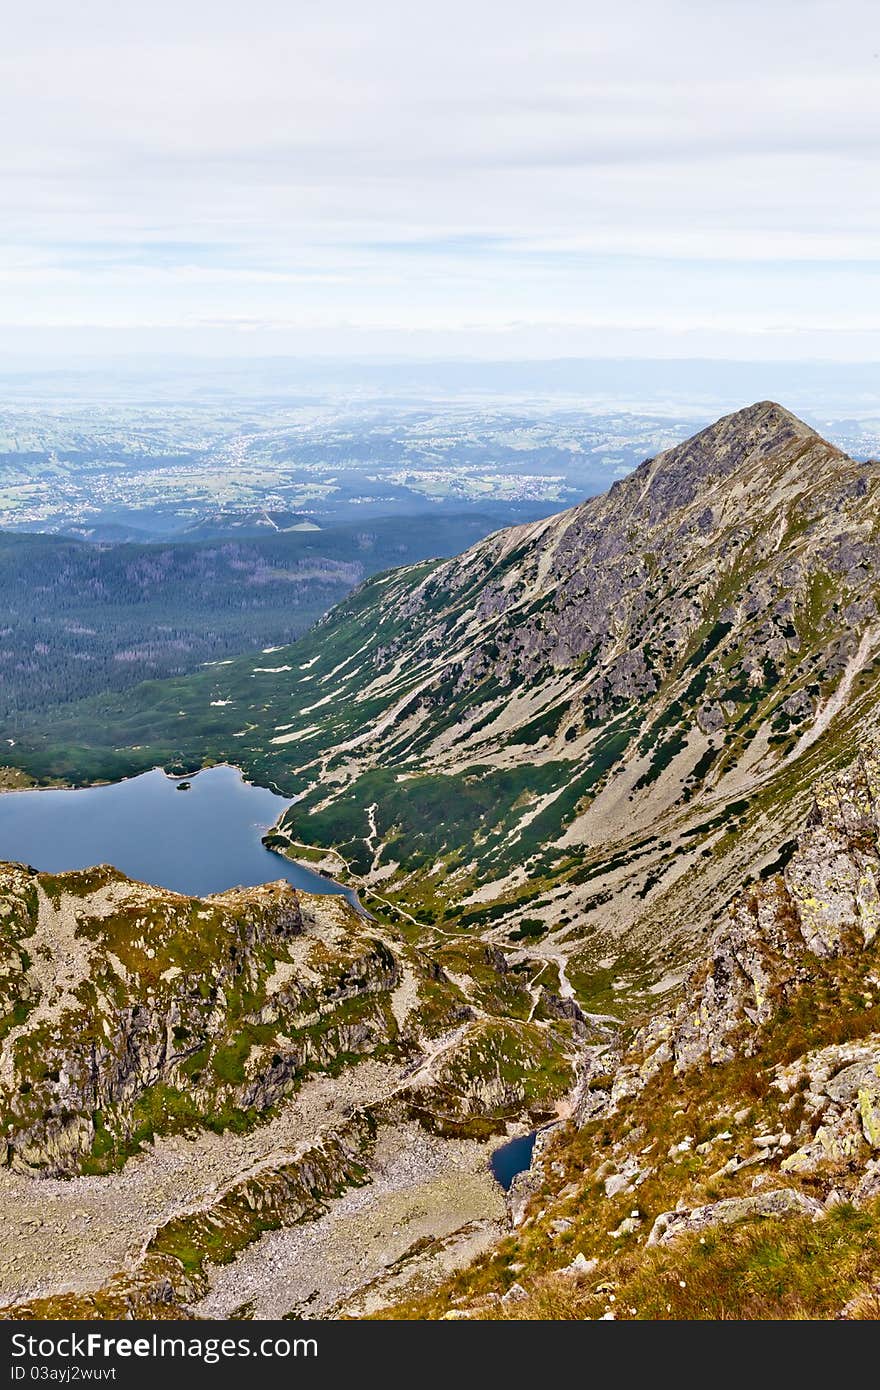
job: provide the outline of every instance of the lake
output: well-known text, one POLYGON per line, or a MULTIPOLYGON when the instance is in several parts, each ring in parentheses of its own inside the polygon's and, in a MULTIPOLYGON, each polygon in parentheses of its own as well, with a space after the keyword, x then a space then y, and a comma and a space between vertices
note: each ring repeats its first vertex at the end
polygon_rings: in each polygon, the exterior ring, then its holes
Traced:
POLYGON ((356 905, 355 894, 308 868, 267 849, 260 839, 290 802, 270 790, 248 784, 235 766, 216 766, 187 778, 188 790, 178 790, 182 779, 171 779, 160 769, 111 785, 77 789, 40 789, 0 793, 0 859, 26 863, 40 870, 56 873, 108 862, 132 878, 187 894, 199 896, 285 878, 298 888, 311 893, 342 893, 356 905))
POLYGON ((494 1151, 491 1156, 490 1167, 495 1178, 504 1190, 508 1190, 517 1174, 526 1170, 530 1165, 538 1131, 529 1134, 512 1139, 494 1151))

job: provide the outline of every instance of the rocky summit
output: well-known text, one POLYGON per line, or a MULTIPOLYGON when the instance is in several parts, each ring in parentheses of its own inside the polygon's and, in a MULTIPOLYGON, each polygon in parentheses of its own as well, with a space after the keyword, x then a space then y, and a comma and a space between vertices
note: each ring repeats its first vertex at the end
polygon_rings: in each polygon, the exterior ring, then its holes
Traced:
POLYGON ((497 533, 456 557, 373 577, 294 645, 70 709, 51 729, 25 728, 13 754, 21 776, 91 780, 162 764, 178 776, 225 758, 293 799, 265 842, 353 884, 365 910, 275 885, 197 900, 132 883, 108 867, 54 878, 13 864, 0 870, 0 1151, 12 1242, 0 1254, 6 1316, 184 1316, 650 1317, 875 1316, 880 1307, 880 752, 880 549, 877 466, 852 460, 779 405, 760 401, 641 465, 602 496, 543 521, 497 533), (493 1146, 539 1127, 532 1168, 515 1180, 506 1209, 486 1165, 493 1146), (46 1247, 36 1191, 54 1183, 60 1236, 46 1247), (99 1258, 77 1264, 85 1229, 101 1235, 99 1258), (128 1215, 119 1236, 108 1234, 120 1192, 128 1215))

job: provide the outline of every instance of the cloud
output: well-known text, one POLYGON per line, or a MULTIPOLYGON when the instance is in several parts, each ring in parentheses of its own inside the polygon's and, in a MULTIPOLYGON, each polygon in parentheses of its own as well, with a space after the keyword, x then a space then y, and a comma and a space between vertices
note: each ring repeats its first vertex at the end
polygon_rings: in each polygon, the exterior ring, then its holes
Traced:
POLYGON ((385 319, 405 338, 441 321, 466 351, 480 339, 474 324, 531 323, 542 342, 553 324, 613 323, 636 344, 640 326, 675 335, 699 321, 710 335, 767 334, 783 322, 807 354, 830 332, 862 336, 865 318, 879 323, 880 22, 874 5, 858 0, 712 0, 621 0, 616 4, 485 0, 439 6, 333 0, 321 8, 291 0, 182 0, 139 8, 92 0, 75 7, 33 0, 7 18, 0 64, 1 321, 7 324, 112 323, 119 332, 161 322, 169 332, 192 322, 353 326, 354 335, 385 319))

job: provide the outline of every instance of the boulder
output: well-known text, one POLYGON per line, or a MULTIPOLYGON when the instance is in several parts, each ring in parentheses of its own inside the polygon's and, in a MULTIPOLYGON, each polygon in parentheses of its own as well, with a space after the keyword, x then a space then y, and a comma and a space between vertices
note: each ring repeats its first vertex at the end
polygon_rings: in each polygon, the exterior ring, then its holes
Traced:
POLYGON ((594 1272, 599 1263, 597 1257, 587 1258, 582 1252, 578 1252, 573 1261, 556 1272, 560 1275, 571 1278, 584 1277, 594 1272))
POLYGON ((746 1197, 726 1199, 715 1203, 689 1209, 663 1212, 656 1219, 646 1242, 649 1246, 667 1244, 683 1234, 702 1231, 717 1225, 729 1225, 760 1218, 778 1218, 796 1214, 808 1214, 815 1220, 825 1214, 821 1203, 792 1188, 780 1188, 746 1197))
POLYGON ((517 1282, 512 1285, 500 1299, 501 1304, 508 1307, 512 1304, 522 1302, 528 1298, 528 1294, 525 1288, 517 1282))

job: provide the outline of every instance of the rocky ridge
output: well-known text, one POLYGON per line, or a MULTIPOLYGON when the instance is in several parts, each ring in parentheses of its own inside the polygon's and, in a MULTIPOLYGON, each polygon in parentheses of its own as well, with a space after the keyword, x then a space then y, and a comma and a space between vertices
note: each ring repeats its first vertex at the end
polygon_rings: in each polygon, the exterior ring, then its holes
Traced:
POLYGON ((198 901, 132 883, 110 867, 55 877, 7 865, 0 879, 5 954, 3 988, 7 1009, 0 1062, 0 1099, 5 1129, 0 1157, 12 1170, 57 1175, 112 1166, 156 1131, 213 1117, 221 1122, 266 1110, 290 1090, 301 1073, 329 1066, 337 1055, 373 1052, 391 1035, 381 1001, 400 983, 400 964, 382 940, 354 930, 332 906, 310 916, 308 937, 299 898, 285 881, 198 901))
MULTIPOLYGON (((462 1151, 483 1176, 459 1224, 493 1216, 486 1154, 492 1135, 551 1116, 572 1087, 574 1058, 584 1025, 551 992, 477 943, 430 954, 337 897, 301 895, 284 881, 198 900, 133 882, 108 866, 55 876, 12 864, 0 866, 0 1179, 6 1222, 0 1245, 1 1316, 182 1316, 211 1290, 211 1266, 227 1264, 273 1229, 316 1220, 348 1189, 377 1180, 377 1153, 415 1124, 434 1136, 425 1161, 437 1181, 462 1151), (46 1209, 55 1232, 46 1242, 46 1209)), ((443 1241, 455 1235, 438 1213, 443 1241)), ((381 1264, 363 1277, 382 1277, 381 1264)))

